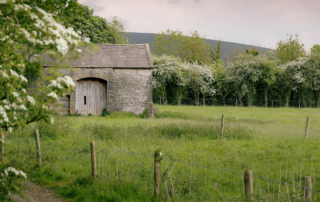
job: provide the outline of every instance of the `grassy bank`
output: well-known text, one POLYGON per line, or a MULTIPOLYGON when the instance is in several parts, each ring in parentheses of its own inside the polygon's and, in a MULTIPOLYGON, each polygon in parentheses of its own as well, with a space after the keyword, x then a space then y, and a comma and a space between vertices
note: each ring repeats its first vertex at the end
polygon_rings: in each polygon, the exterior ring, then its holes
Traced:
MULTIPOLYGON (((270 108, 201 107, 182 106, 158 106, 159 110, 155 119, 143 119, 127 113, 115 113, 105 117, 56 117, 56 122, 52 125, 41 123, 34 124, 27 128, 17 130, 6 137, 6 150, 7 158, 11 160, 10 164, 28 171, 34 181, 52 188, 61 196, 72 201, 153 201, 153 153, 158 147, 165 157, 161 162, 162 179, 160 184, 161 190, 160 200, 165 200, 167 193, 172 198, 182 201, 238 201, 243 199, 243 174, 246 169, 252 169, 254 174, 254 198, 284 201, 290 199, 301 199, 303 193, 301 189, 303 176, 312 176, 313 190, 320 191, 320 170, 319 160, 320 154, 319 145, 320 141, 319 130, 320 110, 316 109, 270 108), (97 161, 98 179, 95 183, 91 178, 90 141, 95 141, 97 161), (43 164, 40 168, 36 162, 34 132, 35 127, 40 129, 43 164), (225 114, 225 138, 220 138, 220 122, 221 114, 225 114), (303 139, 307 115, 311 117, 308 141, 303 139), (275 181, 269 181, 263 178, 271 179, 275 181)), ((313 192, 313 199, 319 199, 317 194, 313 192)))

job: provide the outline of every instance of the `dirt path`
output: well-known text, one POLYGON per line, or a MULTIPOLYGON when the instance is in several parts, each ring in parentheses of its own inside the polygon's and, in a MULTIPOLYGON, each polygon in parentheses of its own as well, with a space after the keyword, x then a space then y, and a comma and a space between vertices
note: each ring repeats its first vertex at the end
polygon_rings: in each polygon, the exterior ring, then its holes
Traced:
POLYGON ((16 202, 66 202, 66 201, 55 197, 55 193, 54 195, 53 191, 49 190, 46 188, 38 185, 32 182, 28 181, 27 183, 26 181, 26 190, 23 191, 25 197, 23 197, 16 195, 11 195, 12 200, 16 202))

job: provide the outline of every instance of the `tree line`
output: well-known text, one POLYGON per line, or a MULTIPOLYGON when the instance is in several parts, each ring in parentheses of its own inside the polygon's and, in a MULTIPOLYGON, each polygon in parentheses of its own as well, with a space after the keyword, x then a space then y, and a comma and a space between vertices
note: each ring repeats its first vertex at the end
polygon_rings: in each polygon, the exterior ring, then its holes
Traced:
POLYGON ((307 52, 297 36, 288 35, 286 39, 278 42, 276 50, 267 51, 264 55, 260 53, 258 47, 253 47, 251 51, 250 49, 237 51, 230 60, 224 63, 221 59, 221 42, 219 41, 215 44, 211 44, 205 43, 205 38, 201 36, 196 32, 191 33, 191 37, 184 35, 179 31, 175 31, 167 30, 156 37, 152 47, 154 58, 153 86, 154 92, 154 100, 159 100, 159 96, 166 105, 168 97, 174 97, 180 105, 182 98, 193 98, 198 105, 200 98, 211 98, 217 100, 222 100, 225 105, 226 100, 234 99, 237 100, 240 106, 246 105, 252 106, 254 99, 264 100, 264 106, 268 106, 268 100, 282 100, 285 106, 289 106, 290 100, 301 100, 302 106, 308 107, 316 101, 319 108, 320 106, 320 45, 316 44, 307 52))

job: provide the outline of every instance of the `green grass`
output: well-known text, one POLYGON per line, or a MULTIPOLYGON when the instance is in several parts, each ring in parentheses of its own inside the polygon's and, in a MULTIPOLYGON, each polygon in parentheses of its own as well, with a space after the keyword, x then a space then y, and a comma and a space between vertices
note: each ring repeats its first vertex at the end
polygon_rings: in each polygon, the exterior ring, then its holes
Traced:
MULTIPOLYGON (((9 164, 27 170, 30 178, 38 183, 52 188, 62 197, 74 201, 153 201, 153 153, 158 147, 165 157, 161 162, 161 171, 163 175, 160 200, 165 200, 165 187, 163 181, 167 184, 170 194, 179 201, 238 201, 243 199, 243 174, 246 169, 251 169, 255 175, 303 187, 303 176, 311 176, 314 190, 320 192, 320 118, 320 109, 271 108, 254 108, 170 106, 158 106, 159 110, 155 119, 144 119, 130 113, 119 112, 103 117, 56 117, 55 125, 49 125, 42 123, 33 124, 28 128, 17 130, 6 137, 6 145, 7 158, 11 160, 9 164), (96 149, 97 166, 99 178, 95 183, 91 178, 90 141, 95 141, 96 149), (40 168, 36 163, 36 148, 33 133, 34 128, 39 128, 41 136, 41 144, 43 159, 43 164, 40 168), (220 122, 222 113, 225 115, 225 138, 220 138, 220 122), (310 116, 310 127, 308 140, 304 139, 306 116, 310 116), (176 195, 171 194, 172 183, 171 177, 176 195), (171 176, 167 171, 172 169, 171 176)), ((301 200, 303 192, 299 187, 288 186, 263 179, 254 176, 254 198, 275 201, 301 200)), ((319 195, 312 193, 315 201, 319 200, 319 195)))

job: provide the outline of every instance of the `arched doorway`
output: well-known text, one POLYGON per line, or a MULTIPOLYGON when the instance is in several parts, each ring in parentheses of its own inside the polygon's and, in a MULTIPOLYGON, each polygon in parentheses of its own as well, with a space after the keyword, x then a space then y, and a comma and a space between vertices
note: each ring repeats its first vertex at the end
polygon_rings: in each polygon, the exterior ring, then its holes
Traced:
POLYGON ((90 115, 88 114, 97 115, 101 115, 103 110, 103 109, 107 109, 107 82, 104 80, 96 78, 83 78, 85 79, 78 80, 76 83, 76 110, 83 115, 90 115))

